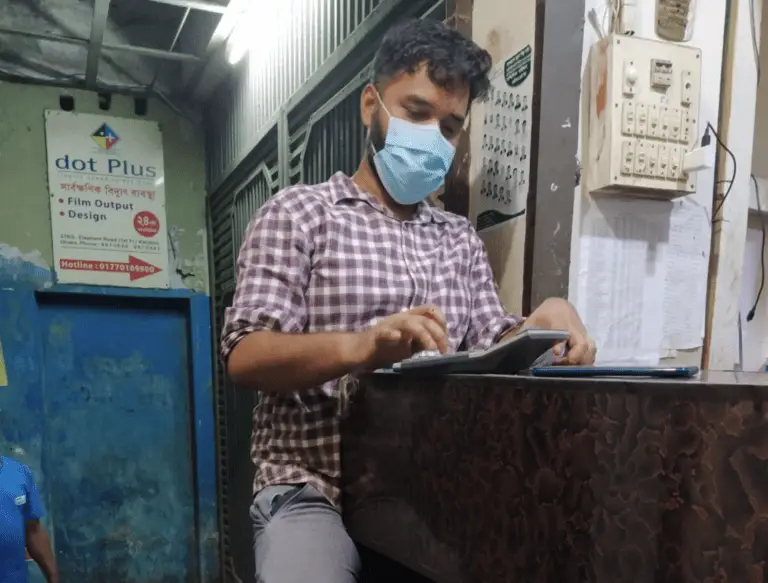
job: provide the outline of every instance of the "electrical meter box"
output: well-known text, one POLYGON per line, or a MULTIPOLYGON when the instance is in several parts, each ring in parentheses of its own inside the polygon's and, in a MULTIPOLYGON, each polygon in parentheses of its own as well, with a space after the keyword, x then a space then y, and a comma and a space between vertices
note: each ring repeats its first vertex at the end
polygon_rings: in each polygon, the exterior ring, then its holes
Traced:
POLYGON ((621 194, 671 199, 692 193, 696 190, 696 175, 683 173, 683 156, 700 145, 699 123, 701 68, 701 53, 699 49, 674 43, 611 34, 592 47, 588 69, 589 97, 584 101, 587 135, 583 137, 585 184, 590 194, 621 194))

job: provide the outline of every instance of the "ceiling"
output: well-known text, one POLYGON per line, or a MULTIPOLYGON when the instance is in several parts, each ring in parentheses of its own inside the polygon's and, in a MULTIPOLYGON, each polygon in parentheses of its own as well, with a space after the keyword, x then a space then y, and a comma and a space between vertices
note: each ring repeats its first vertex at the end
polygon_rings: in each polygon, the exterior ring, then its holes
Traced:
POLYGON ((213 89, 227 73, 228 69, 224 55, 225 43, 244 8, 252 0, 0 0, 0 79, 42 83, 103 91, 155 95, 185 110, 194 110, 207 99, 213 89))

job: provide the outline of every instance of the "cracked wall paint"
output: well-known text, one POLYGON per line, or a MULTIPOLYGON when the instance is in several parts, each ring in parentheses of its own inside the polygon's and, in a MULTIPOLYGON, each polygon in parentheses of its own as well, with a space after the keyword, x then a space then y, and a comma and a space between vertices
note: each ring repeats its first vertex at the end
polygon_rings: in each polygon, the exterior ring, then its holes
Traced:
POLYGON ((168 231, 169 243, 168 247, 169 259, 169 265, 172 270, 170 277, 171 288, 180 289, 190 289, 201 292, 207 293, 208 287, 208 266, 206 250, 207 237, 205 229, 198 229, 196 233, 190 234, 181 226, 170 226, 168 231))
MULTIPOLYGON (((0 191, 0 203, 5 210, 0 213, 0 286, 3 280, 38 288, 52 285, 51 270, 53 259, 47 175, 44 116, 45 109, 58 109, 62 90, 55 88, 4 83, 0 82, 0 110, 3 122, 0 126, 0 174, 3 178, 3 187, 0 191)), ((193 278, 171 273, 172 287, 208 292, 208 265, 205 238, 197 235, 200 231, 205 232, 205 174, 203 137, 199 128, 174 114, 161 103, 150 100, 146 118, 158 121, 162 129, 165 166, 166 210, 169 224, 177 230, 178 256, 175 270, 195 273, 193 278)), ((68 90, 75 100, 75 112, 101 114, 96 93, 68 90)), ((132 98, 114 95, 108 116, 135 118, 132 98)))
POLYGON ((42 254, 39 250, 24 251, 0 241, 0 289, 30 288, 39 289, 50 287, 53 283, 53 275, 42 254))

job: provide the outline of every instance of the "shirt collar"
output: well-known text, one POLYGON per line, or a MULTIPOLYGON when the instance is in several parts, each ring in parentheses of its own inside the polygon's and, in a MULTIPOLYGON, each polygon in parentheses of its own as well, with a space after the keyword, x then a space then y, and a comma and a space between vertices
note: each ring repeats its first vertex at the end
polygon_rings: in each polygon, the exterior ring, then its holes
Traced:
MULTIPOLYGON (((381 213, 394 219, 399 220, 390 210, 380 203, 377 199, 357 185, 351 177, 349 177, 342 172, 338 172, 331 177, 329 182, 332 201, 334 205, 351 200, 361 200, 365 202, 381 213)), ((420 223, 440 223, 447 222, 447 219, 439 213, 425 201, 417 205, 416 213, 410 221, 420 223)))

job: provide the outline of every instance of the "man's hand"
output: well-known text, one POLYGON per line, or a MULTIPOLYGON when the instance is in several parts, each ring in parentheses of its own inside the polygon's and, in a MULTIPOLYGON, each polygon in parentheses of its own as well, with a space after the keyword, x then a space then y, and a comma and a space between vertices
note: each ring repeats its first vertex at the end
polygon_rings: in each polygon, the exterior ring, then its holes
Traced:
POLYGON ((448 348, 445 318, 437 307, 423 306, 409 311, 396 314, 385 318, 363 332, 286 333, 262 330, 249 334, 239 342, 231 352, 227 365, 227 372, 237 386, 259 391, 284 393, 306 390, 351 373, 363 370, 375 370, 405 359, 422 350, 439 350, 444 353, 448 348))
POLYGON ((448 349, 448 340, 445 316, 436 306, 427 305, 389 316, 379 321, 376 325, 362 333, 365 350, 364 364, 367 369, 375 369, 384 367, 411 357, 415 353, 426 350, 438 350, 444 354, 448 349))
POLYGON ((536 327, 546 329, 557 329, 569 332, 569 339, 564 343, 559 344, 554 347, 555 357, 561 357, 565 353, 564 357, 557 361, 557 364, 568 365, 589 365, 594 364, 597 350, 594 341, 589 337, 586 329, 574 307, 565 300, 557 298, 550 298, 541 304, 526 321, 524 327, 536 327))

